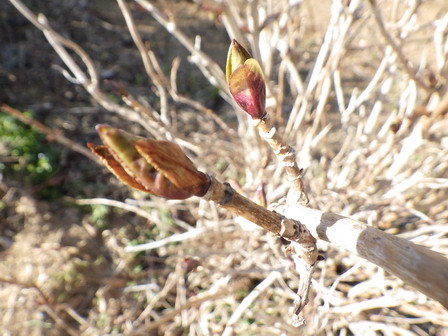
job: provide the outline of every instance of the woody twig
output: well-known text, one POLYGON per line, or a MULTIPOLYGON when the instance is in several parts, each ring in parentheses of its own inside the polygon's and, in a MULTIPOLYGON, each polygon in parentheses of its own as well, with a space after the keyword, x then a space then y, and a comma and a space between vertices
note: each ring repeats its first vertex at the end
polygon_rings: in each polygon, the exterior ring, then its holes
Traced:
POLYGON ((272 122, 270 117, 267 113, 262 119, 254 120, 254 124, 257 128, 261 136, 268 142, 279 162, 284 167, 288 180, 292 186, 288 196, 288 204, 294 204, 298 202, 304 204, 309 204, 309 199, 304 188, 303 181, 303 169, 299 168, 296 159, 295 150, 290 146, 285 143, 274 124, 272 122))
MULTIPOLYGON (((229 49, 226 67, 226 76, 230 92, 237 104, 251 117, 261 136, 267 141, 280 163, 284 168, 291 186, 286 203, 293 205, 298 203, 307 204, 309 200, 304 190, 302 176, 304 171, 298 167, 294 149, 285 143, 270 118, 265 108, 266 90, 263 72, 258 62, 250 55, 246 49, 235 40, 233 40, 229 49)), ((293 324, 298 326, 304 322, 299 317, 300 312, 308 302, 308 295, 311 281, 318 255, 315 240, 311 246, 309 240, 306 244, 293 240, 289 250, 294 257, 295 264, 300 277, 299 290, 293 317, 293 324)))

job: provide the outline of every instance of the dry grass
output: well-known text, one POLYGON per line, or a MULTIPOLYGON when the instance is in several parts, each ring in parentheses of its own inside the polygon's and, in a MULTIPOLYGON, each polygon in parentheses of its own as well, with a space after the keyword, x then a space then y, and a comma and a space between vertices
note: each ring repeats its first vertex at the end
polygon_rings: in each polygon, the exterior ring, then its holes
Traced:
MULTIPOLYGON (((448 110, 447 105, 448 47, 448 6, 442 1, 415 2, 335 1, 329 7, 313 2, 228 0, 226 6, 210 1, 200 2, 213 14, 218 15, 229 35, 247 44, 263 66, 268 84, 268 110, 275 118, 284 136, 297 150, 299 166, 306 169, 305 179, 312 207, 354 218, 448 255, 448 110)), ((135 193, 127 200, 97 199, 83 200, 84 204, 99 203, 133 212, 148 221, 140 229, 149 231, 152 242, 132 247, 130 239, 116 226, 101 233, 112 270, 80 304, 72 298, 52 302, 47 296, 50 289, 36 290, 46 282, 36 276, 33 281, 16 279, 21 288, 7 282, 4 286, 15 291, 2 306, 4 324, 13 330, 13 311, 22 304, 19 297, 32 298, 41 323, 22 329, 45 333, 45 322, 55 327, 52 334, 202 335, 446 335, 448 331, 448 314, 442 307, 376 266, 323 242, 318 245, 326 260, 320 261, 314 276, 311 299, 304 312, 306 324, 298 331, 289 324, 298 278, 291 261, 283 253, 279 239, 263 232, 252 224, 223 212, 210 203, 196 198, 183 201, 168 201, 135 193), (196 261, 200 264, 194 272, 188 268, 196 261)), ((153 85, 151 89, 158 98, 156 103, 126 94, 123 104, 113 101, 105 93, 91 61, 74 45, 49 29, 43 17, 37 23, 74 77, 104 109, 140 125, 148 136, 175 141, 183 147, 201 170, 215 175, 258 202, 271 205, 284 197, 288 187, 283 172, 246 117, 233 106, 226 87, 222 66, 200 50, 214 35, 188 36, 174 24, 179 16, 173 3, 171 7, 154 6, 145 0, 135 0, 190 52, 190 59, 229 104, 219 114, 201 104, 200 98, 183 96, 176 88, 175 63, 168 78, 162 70, 161 62, 141 39, 126 2, 118 1, 153 85), (62 48, 73 48, 82 58, 74 58, 62 48)), ((97 233, 89 223, 83 223, 87 232, 97 233)))

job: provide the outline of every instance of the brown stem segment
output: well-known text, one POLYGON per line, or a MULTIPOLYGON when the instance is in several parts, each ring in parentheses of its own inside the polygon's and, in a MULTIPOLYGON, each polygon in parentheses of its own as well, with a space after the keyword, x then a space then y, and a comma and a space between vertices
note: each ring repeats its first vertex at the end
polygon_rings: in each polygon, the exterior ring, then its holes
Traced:
POLYGON ((318 255, 316 240, 302 223, 283 216, 275 211, 271 211, 255 203, 238 193, 227 183, 222 183, 211 176, 210 188, 203 197, 217 203, 222 207, 260 226, 266 230, 287 239, 291 241, 290 252, 293 254, 296 267, 301 268, 299 288, 297 294, 298 298, 295 303, 294 311, 292 320, 294 325, 298 327, 303 323, 303 319, 299 315, 302 310, 308 302, 308 296, 311 280, 318 255))
POLYGON ((274 153, 286 171, 287 177, 292 186, 292 190, 296 193, 295 198, 296 201, 302 200, 306 205, 309 201, 304 189, 302 177, 304 170, 298 167, 296 160, 295 150, 290 146, 286 144, 271 121, 267 113, 262 119, 254 120, 254 123, 260 134, 268 143, 271 147, 274 153))
POLYGON ((318 256, 318 252, 316 244, 316 240, 302 223, 285 217, 277 212, 269 210, 255 203, 238 193, 227 183, 222 183, 211 176, 211 181, 209 189, 203 197, 208 200, 216 202, 219 206, 228 210, 258 225, 274 234, 290 240, 292 243, 290 251, 295 256, 294 260, 297 268, 299 268, 300 278, 298 293, 298 298, 296 301, 293 316, 293 325, 298 327, 303 323, 303 319, 298 315, 308 302, 308 295, 312 276, 318 256))
POLYGON ((204 196, 205 199, 216 202, 219 206, 228 210, 258 225, 272 233, 289 240, 294 241, 300 244, 305 252, 305 258, 308 264, 314 265, 317 257, 317 250, 315 247, 316 240, 302 223, 285 217, 277 212, 269 210, 255 203, 237 192, 227 183, 223 183, 211 176, 211 181, 210 188, 204 196))

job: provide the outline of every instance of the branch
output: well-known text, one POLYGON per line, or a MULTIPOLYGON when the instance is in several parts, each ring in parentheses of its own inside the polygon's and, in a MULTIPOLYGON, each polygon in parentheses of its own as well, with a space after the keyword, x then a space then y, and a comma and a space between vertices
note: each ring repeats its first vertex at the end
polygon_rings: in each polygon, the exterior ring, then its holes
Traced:
POLYGON ((84 50, 79 45, 72 41, 65 38, 54 30, 48 23, 44 15, 40 14, 38 18, 19 0, 9 0, 13 6, 33 24, 37 28, 43 32, 48 41, 74 77, 76 82, 82 85, 95 101, 108 111, 114 112, 127 120, 137 122, 152 134, 159 132, 160 125, 155 125, 131 109, 120 105, 111 100, 99 87, 99 81, 96 69, 92 60, 84 50), (66 49, 72 49, 81 59, 83 64, 88 70, 87 74, 83 72, 81 68, 66 49))
POLYGON ((60 313, 60 306, 55 300, 55 299, 46 295, 40 286, 32 283, 26 283, 13 279, 9 279, 0 277, 0 283, 3 283, 18 286, 25 289, 33 289, 36 291, 43 302, 39 304, 43 309, 55 323, 57 325, 65 332, 70 336, 74 336, 78 335, 78 332, 64 320, 60 313))
MULTIPOLYGON (((210 186, 207 192, 203 197, 207 200, 211 200, 215 202, 221 207, 226 209, 258 225, 268 231, 283 238, 303 244, 307 247, 314 246, 315 242, 315 238, 310 233, 304 225, 298 221, 292 220, 274 211, 271 211, 255 203, 237 192, 227 183, 223 183, 210 176, 211 181, 210 186)), ((315 252, 317 258, 317 249, 304 258, 314 259, 313 255, 315 252)))
MULTIPOLYGON (((214 201, 224 208, 236 214, 249 220, 274 234, 298 243, 303 247, 312 247, 314 237, 328 242, 335 246, 349 251, 375 264, 401 279, 406 283, 448 308, 448 259, 438 253, 399 237, 387 233, 350 218, 309 208, 298 204, 286 206, 282 209, 278 208, 279 213, 267 210, 241 195, 231 188, 228 184, 224 184, 212 178, 211 186, 204 198, 214 201)), ((317 250, 312 249, 305 254, 306 261, 311 261, 317 257, 317 250)))
POLYGON ((389 272, 429 297, 437 301, 448 309, 448 259, 440 254, 420 245, 415 244, 407 240, 387 233, 350 218, 309 208, 299 205, 284 207, 281 213, 300 222, 306 226, 313 236, 326 241, 338 247, 349 251, 375 264, 389 272))
POLYGON ((116 0, 124 17, 129 31, 134 42, 138 49, 145 68, 146 72, 148 76, 153 82, 157 89, 160 100, 160 111, 161 117, 166 123, 170 123, 167 116, 168 110, 167 101, 167 97, 165 87, 170 86, 163 82, 164 78, 157 73, 153 64, 150 55, 153 53, 145 45, 137 29, 129 8, 128 4, 123 0, 116 0))
POLYGON ((233 312, 229 319, 223 332, 221 336, 227 336, 234 335, 235 331, 234 326, 239 322, 245 311, 249 309, 249 308, 261 293, 262 293, 277 280, 281 277, 281 273, 277 271, 272 271, 269 275, 252 290, 250 294, 247 295, 233 312))

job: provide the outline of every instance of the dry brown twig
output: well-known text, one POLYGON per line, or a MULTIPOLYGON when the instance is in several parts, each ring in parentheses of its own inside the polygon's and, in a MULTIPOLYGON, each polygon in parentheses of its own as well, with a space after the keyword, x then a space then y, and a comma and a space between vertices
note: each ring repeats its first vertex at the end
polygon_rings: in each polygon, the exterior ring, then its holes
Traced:
MULTIPOLYGON (((127 93, 122 96, 123 100, 131 109, 116 103, 111 99, 101 90, 96 68, 93 62, 86 52, 76 43, 63 37, 53 29, 51 27, 43 14, 36 16, 19 0, 11 0, 11 2, 17 9, 24 16, 40 30, 44 33, 47 39, 59 56, 64 62, 70 71, 72 75, 65 73, 65 76, 75 76, 71 80, 82 85, 91 96, 106 110, 117 114, 127 120, 138 123, 156 138, 166 138, 177 142, 195 152, 200 152, 201 149, 184 136, 171 127, 168 112, 166 93, 167 89, 174 98, 176 96, 169 84, 169 80, 164 75, 160 67, 151 50, 144 45, 125 3, 121 2, 122 11, 127 23, 130 32, 140 52, 146 70, 148 75, 156 85, 158 94, 161 99, 161 112, 159 117, 154 113, 149 112, 147 108, 140 103, 127 93), (88 70, 88 74, 84 73, 81 68, 66 50, 67 48, 72 50, 78 55, 88 70)), ((218 67, 215 63, 210 60, 210 66, 218 67)), ((196 52, 202 55, 201 51, 196 52)))
MULTIPOLYGON (((210 76, 206 76, 212 84, 222 88, 226 87, 225 80, 221 68, 208 56, 200 50, 198 50, 195 46, 179 28, 174 21, 172 22, 155 7, 150 1, 144 0, 136 0, 134 1, 144 8, 163 26, 191 53, 194 59, 195 64, 200 68, 202 72, 210 76)), ((225 100, 231 101, 226 91, 220 92, 225 100)))
MULTIPOLYGON (((23 15, 40 30, 44 33, 48 41, 71 72, 71 75, 66 72, 66 76, 74 76, 73 81, 82 85, 91 96, 104 108, 108 111, 116 113, 126 119, 137 123, 144 127, 149 133, 158 138, 170 137, 170 132, 166 130, 169 125, 155 121, 147 115, 133 109, 120 105, 111 100, 101 89, 99 85, 99 81, 94 63, 85 51, 78 45, 72 41, 65 38, 56 32, 48 23, 44 15, 40 13, 39 17, 35 16, 20 0, 9 0, 22 15, 23 15), (88 74, 84 73, 81 68, 69 54, 65 48, 73 50, 81 59, 83 63, 88 69, 88 74), (164 132, 159 131, 161 127, 164 132)), ((182 142, 182 136, 178 135, 177 139, 182 142)), ((152 76, 151 68, 147 70, 152 76)), ((154 74, 153 78, 158 78, 154 74)), ((147 62, 144 62, 148 68, 147 62)), ((183 142, 188 145, 189 142, 183 142)))
POLYGON ((158 96, 160 97, 160 114, 162 119, 165 123, 169 123, 168 112, 167 100, 167 96, 165 87, 167 86, 166 79, 157 72, 153 62, 154 57, 151 51, 145 46, 141 37, 137 30, 129 8, 126 2, 122 0, 116 0, 124 17, 129 31, 138 49, 146 71, 149 78, 153 79, 153 81, 157 89, 158 96), (163 82, 165 79, 165 83, 163 82))
MULTIPOLYGON (((221 281, 221 283, 217 284, 216 288, 212 288, 208 291, 200 294, 195 297, 188 300, 185 304, 166 313, 158 319, 150 324, 143 327, 134 329, 129 335, 147 335, 148 331, 155 329, 178 316, 183 311, 189 308, 197 306, 204 302, 211 301, 217 298, 227 296, 235 290, 239 290, 240 286, 236 286, 232 287, 226 285, 225 281, 221 281)), ((146 316, 145 313, 145 317, 139 318, 140 322, 143 321, 146 316)), ((226 282, 228 282, 228 278, 226 282)))
MULTIPOLYGON (((186 104, 201 112, 205 113, 215 120, 218 125, 229 135, 231 139, 235 137, 235 132, 228 127, 212 110, 206 108, 198 102, 178 94, 176 82, 176 75, 179 64, 179 58, 175 59, 171 68, 171 78, 168 80, 162 71, 159 63, 149 45, 145 45, 132 16, 128 5, 122 0, 117 0, 126 22, 129 31, 139 51, 148 76, 155 84, 161 100, 160 114, 163 121, 169 124, 167 99, 165 90, 170 94, 174 101, 186 104)), ((217 66, 210 60, 208 63, 217 66)), ((162 21, 167 25, 170 24, 166 21, 162 21)), ((185 44, 189 40, 184 38, 185 44)), ((199 53, 202 59, 204 54, 199 53)), ((155 11, 155 7, 150 7, 155 11)), ((180 36, 184 36, 179 31, 180 36)), ((162 20, 162 15, 159 20, 162 20)), ((134 99, 134 104, 137 103, 134 99)))

